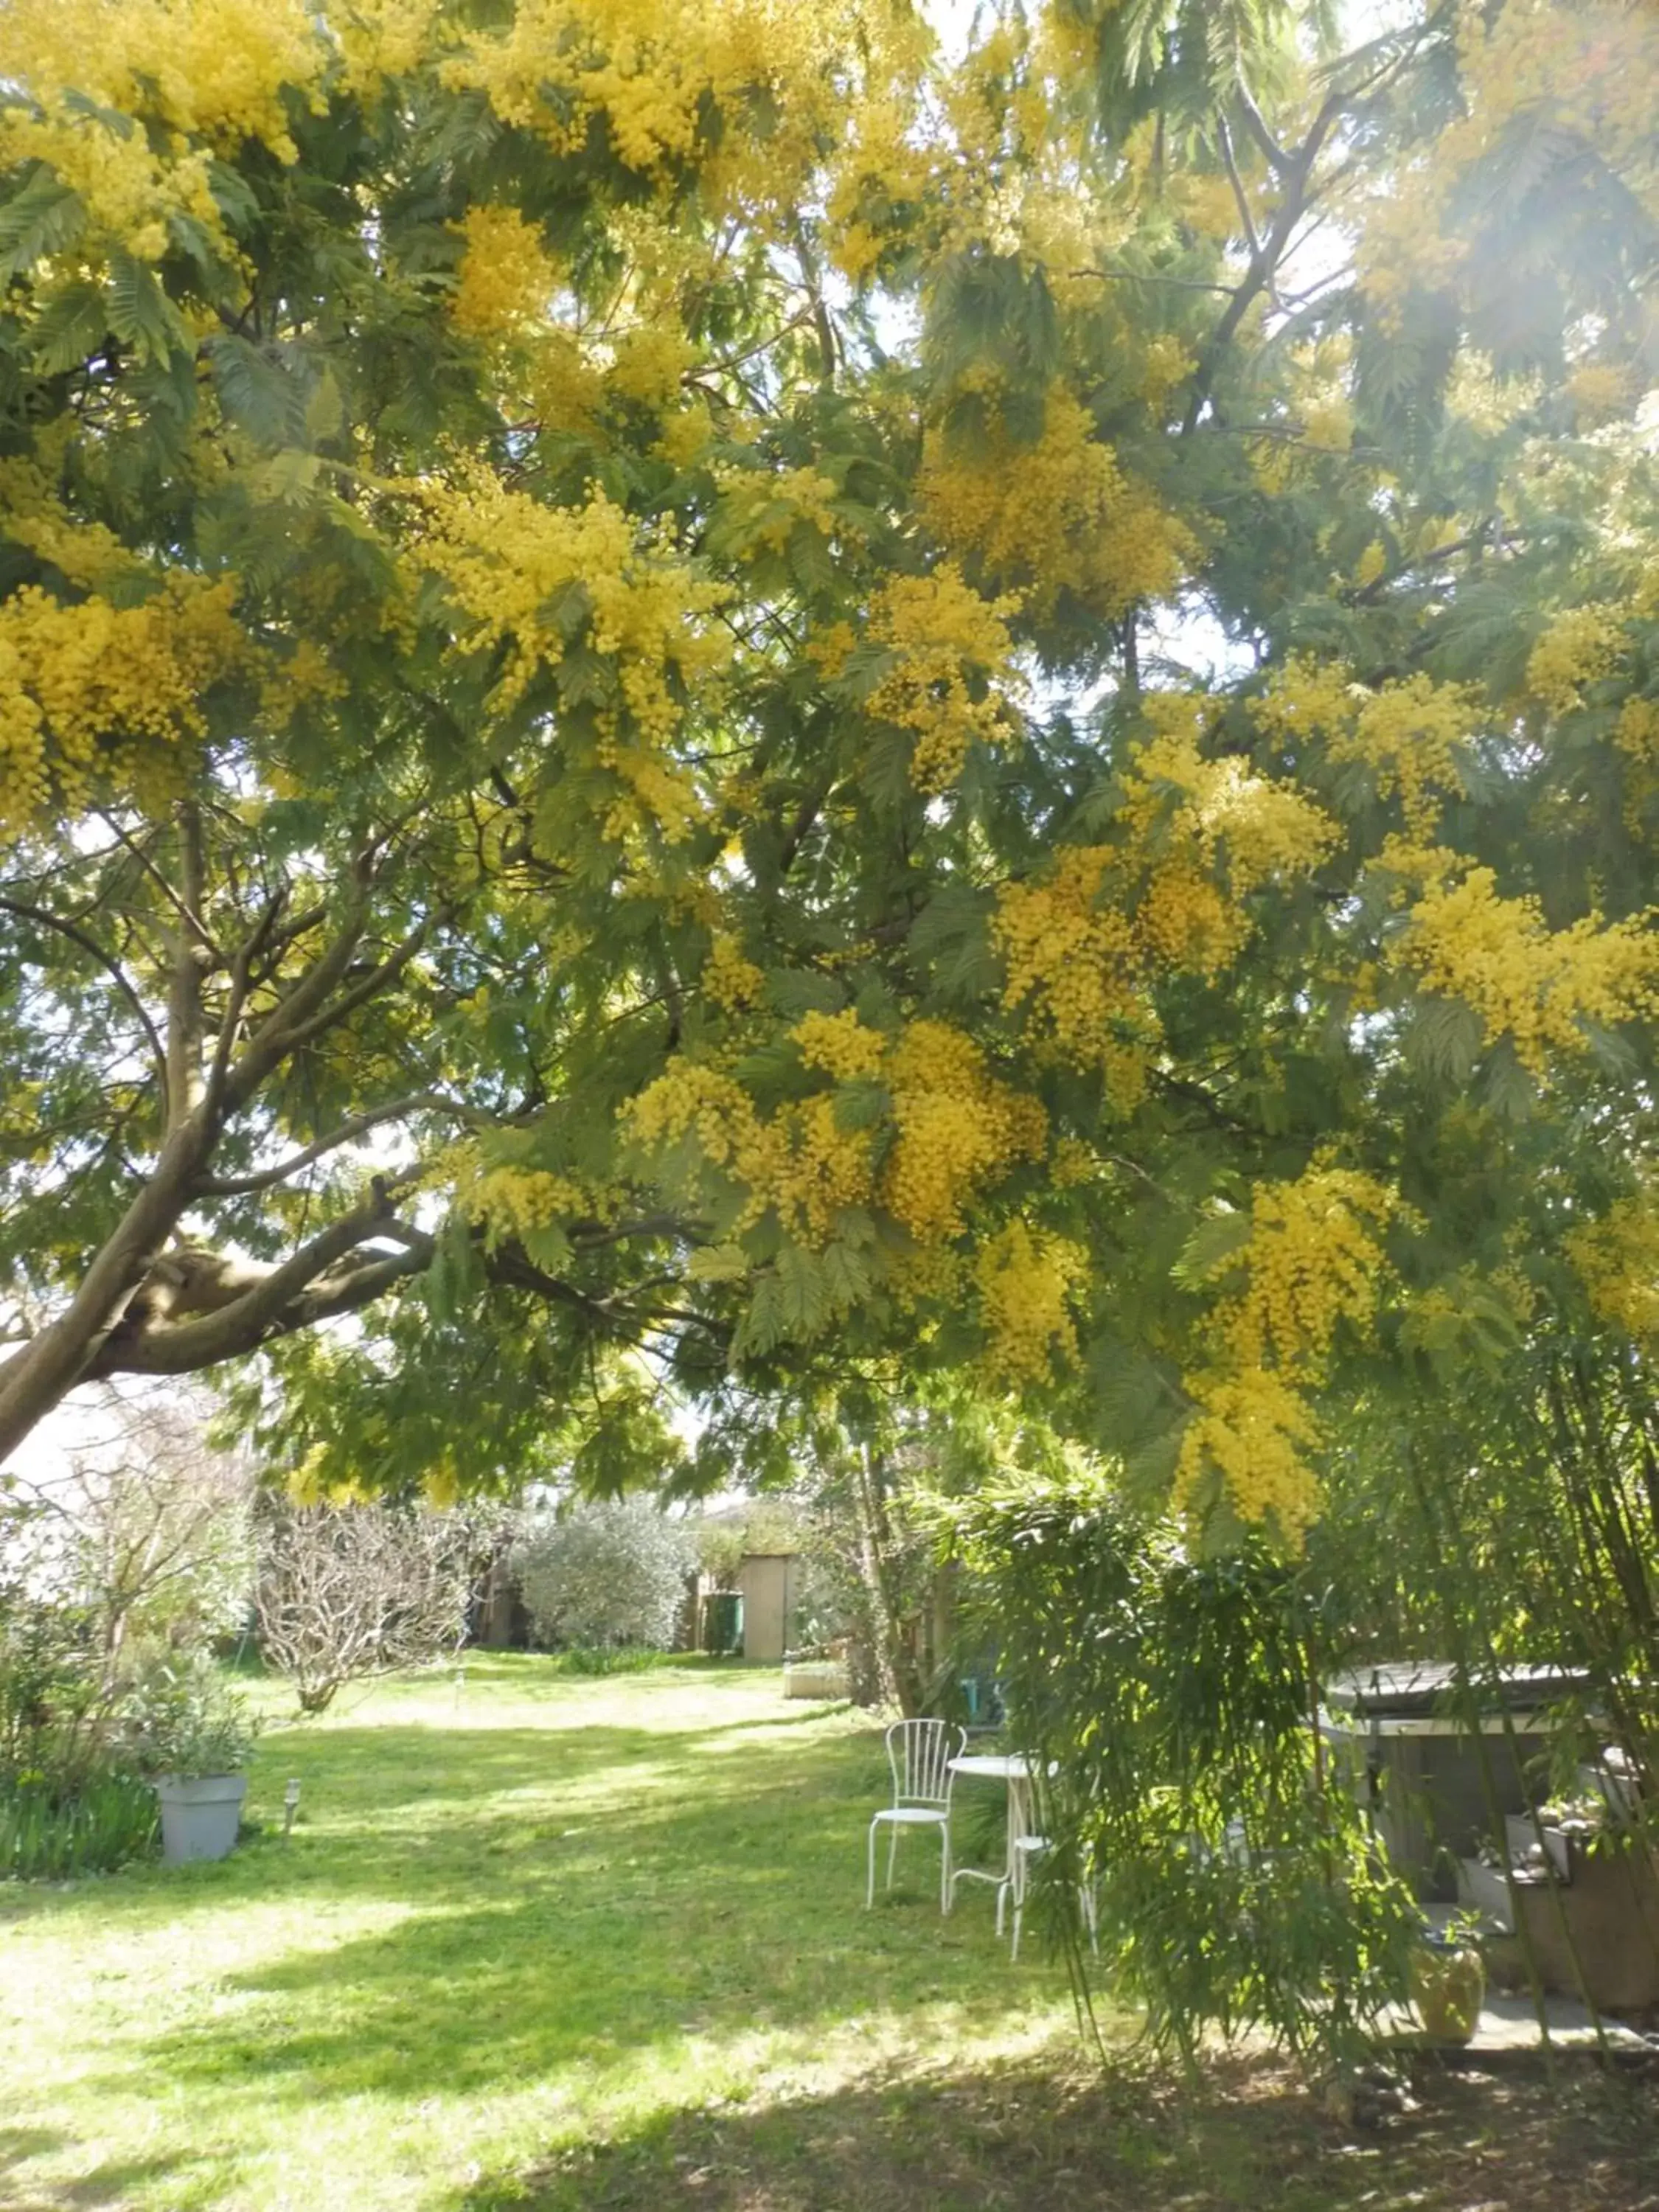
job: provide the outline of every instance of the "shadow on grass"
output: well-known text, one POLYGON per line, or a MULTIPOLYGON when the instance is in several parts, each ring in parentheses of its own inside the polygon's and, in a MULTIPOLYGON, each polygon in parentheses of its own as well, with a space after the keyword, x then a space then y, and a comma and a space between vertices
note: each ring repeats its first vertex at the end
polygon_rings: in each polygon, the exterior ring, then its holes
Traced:
POLYGON ((1232 2062, 1207 2071, 1201 2083, 1121 2064, 1103 2074, 1053 2065, 1003 2068, 951 2078, 903 2076, 823 2096, 731 2111, 687 2111, 659 2117, 626 2139, 577 2147, 532 2171, 482 2182, 451 2202, 450 2212, 1652 2212, 1659 2204, 1652 2089, 1583 2075, 1551 2086, 1542 2070, 1493 2080, 1439 2073, 1420 2083, 1418 2107, 1369 2138, 1344 2134, 1282 2066, 1258 2060, 1232 2062))
POLYGON ((67 2139, 58 2130, 36 2128, 0 2129, 0 2203, 7 2212, 99 2212, 99 2208, 117 2208, 131 2204, 134 2189, 178 2172, 178 2162, 164 2155, 107 2161, 71 2181, 54 2185, 43 2191, 30 2192, 29 2185, 15 2181, 17 2169, 61 2148, 67 2139))
POLYGON ((1012 1970, 990 1936, 988 1913, 937 1916, 935 1859, 916 1841, 902 1854, 900 1886, 873 1913, 864 1911, 864 1828, 884 1764, 878 1739, 767 1737, 725 1753, 641 1729, 488 1730, 468 1735, 455 1774, 434 1761, 430 1732, 387 1727, 316 1737, 335 1765, 335 1808, 356 1753, 373 1754, 375 1803, 398 1807, 376 1830, 268 1840, 177 1887, 173 1916, 301 1896, 319 1907, 319 1942, 221 1978, 216 2012, 148 2038, 145 2063, 168 2082, 298 2105, 370 2094, 413 2101, 615 2069, 648 2053, 671 2069, 688 2039, 721 2047, 767 2027, 812 2033, 825 2021, 937 2002, 967 2027, 996 2021, 1037 1985, 1036 1962, 1012 1970), (328 1940, 328 1912, 361 1905, 396 1907, 395 1924, 328 1940), (573 1796, 520 1798, 551 1776, 568 1777, 573 1796))

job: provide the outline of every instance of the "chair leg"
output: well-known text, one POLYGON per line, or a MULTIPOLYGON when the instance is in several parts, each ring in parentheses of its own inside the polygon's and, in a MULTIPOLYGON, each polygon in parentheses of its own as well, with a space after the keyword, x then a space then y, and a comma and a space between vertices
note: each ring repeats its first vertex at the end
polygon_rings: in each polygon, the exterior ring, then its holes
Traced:
POLYGON ((895 1820, 890 1826, 890 1838, 886 1886, 890 1890, 895 1877, 896 1847, 901 1824, 895 1820))
POLYGON ((941 1821, 939 1827, 941 1841, 941 1887, 940 1899, 942 1916, 949 1916, 952 1901, 951 1849, 948 1823, 941 1821))
POLYGON ((1023 1915, 1023 1903, 1016 1898, 1013 1909, 1011 1948, 1011 1963, 1017 1962, 1018 1955, 1023 1915))
POLYGON ((868 1875, 866 1900, 866 1909, 872 1909, 875 1889, 875 1863, 877 1820, 872 1820, 868 1831, 867 1847, 868 1875))

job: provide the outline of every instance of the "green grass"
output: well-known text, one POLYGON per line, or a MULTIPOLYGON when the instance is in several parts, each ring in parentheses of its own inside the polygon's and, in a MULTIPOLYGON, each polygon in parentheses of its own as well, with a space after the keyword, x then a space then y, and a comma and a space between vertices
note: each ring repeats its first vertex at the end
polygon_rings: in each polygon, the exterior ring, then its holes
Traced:
MULTIPOLYGON (((637 1675, 581 1681, 531 1657, 473 1658, 459 1698, 447 1678, 349 1692, 323 1722, 274 1726, 260 1741, 247 1808, 264 1831, 222 1864, 0 1892, 0 2204, 23 2212, 95 2206, 485 2212, 708 2206, 742 2212, 842 2212, 842 2208, 1264 2208, 1280 2212, 1531 2203, 1471 2178, 1470 2154, 1421 2129, 1386 2159, 1348 2144, 1279 2072, 1258 2063, 1183 2085, 1124 2059, 1103 2074, 1081 2058, 1063 1970, 1036 1954, 1011 1967, 981 1887, 941 1922, 927 1844, 909 1838, 898 1888, 868 1915, 862 1900, 864 1824, 886 1788, 878 1733, 866 1717, 781 1701, 776 1674, 694 1662, 637 1675), (301 1779, 302 1816, 289 1842, 279 1834, 287 1776, 301 1779)), ((1623 2109, 1586 2116, 1511 2085, 1502 2125, 1478 2101, 1455 2124, 1498 2145, 1526 2140, 1531 2169, 1548 2174, 1593 2118, 1604 2157, 1622 2141, 1623 2109)), ((1548 2202, 1577 2212, 1570 2160, 1548 2202)), ((994 1791, 977 1814, 988 1838, 999 1816, 994 1791)), ((1639 2204, 1604 2187, 1584 2205, 1639 2204)))

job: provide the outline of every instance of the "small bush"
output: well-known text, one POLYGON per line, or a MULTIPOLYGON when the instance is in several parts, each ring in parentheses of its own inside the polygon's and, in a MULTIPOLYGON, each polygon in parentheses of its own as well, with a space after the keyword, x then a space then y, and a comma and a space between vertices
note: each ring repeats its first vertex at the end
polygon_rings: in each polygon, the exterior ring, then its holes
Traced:
POLYGON ((220 1668, 204 1653, 187 1662, 160 1661, 135 1682, 125 1705, 125 1731, 138 1771, 149 1776, 173 1775, 189 1778, 236 1772, 245 1765, 258 1729, 244 1700, 228 1686, 220 1668))
POLYGON ((684 1595, 685 1578, 695 1560, 694 1541, 684 1523, 669 1520, 647 1500, 633 1499, 581 1505, 562 1516, 541 1512, 528 1517, 513 1553, 513 1565, 535 1628, 544 1640, 587 1652, 606 1652, 633 1645, 655 1653, 672 1642, 684 1595))

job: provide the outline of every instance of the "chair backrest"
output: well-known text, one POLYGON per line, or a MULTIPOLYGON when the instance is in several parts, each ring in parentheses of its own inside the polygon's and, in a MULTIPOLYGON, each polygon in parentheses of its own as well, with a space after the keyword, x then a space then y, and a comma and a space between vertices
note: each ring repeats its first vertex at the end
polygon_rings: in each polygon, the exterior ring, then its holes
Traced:
POLYGON ((949 1761, 963 1754, 967 1740, 964 1729, 937 1719, 911 1719, 892 1724, 886 1732, 886 1748, 893 1778, 895 1806, 911 1804, 948 1806, 954 1778, 949 1761))

